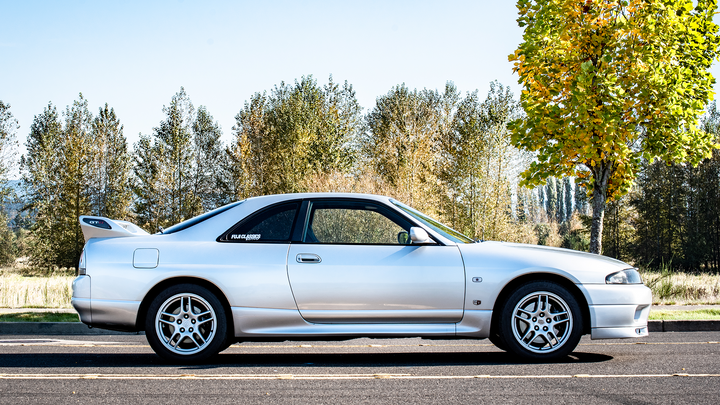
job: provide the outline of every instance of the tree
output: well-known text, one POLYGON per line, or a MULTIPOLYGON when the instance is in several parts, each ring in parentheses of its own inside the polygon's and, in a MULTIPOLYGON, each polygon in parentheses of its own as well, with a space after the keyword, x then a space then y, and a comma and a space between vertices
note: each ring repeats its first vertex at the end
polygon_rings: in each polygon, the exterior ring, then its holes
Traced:
POLYGON ((155 232, 161 225, 163 206, 163 184, 161 183, 160 162, 158 155, 158 149, 150 136, 141 134, 139 140, 134 144, 133 163, 133 176, 131 181, 134 200, 132 210, 137 218, 137 225, 151 233, 155 232))
POLYGON ((35 265, 44 266, 74 267, 78 262, 84 241, 78 221, 79 216, 91 212, 91 189, 94 151, 95 143, 92 137, 92 116, 88 109, 88 104, 81 93, 78 99, 64 111, 64 126, 59 117, 56 108, 50 103, 41 115, 36 115, 26 142, 27 154, 21 158, 21 167, 25 186, 29 193, 27 197, 28 207, 33 213, 35 217, 30 245, 31 260, 35 265))
POLYGON ((208 211, 221 205, 224 199, 218 186, 220 181, 220 166, 217 158, 223 155, 224 149, 221 141, 222 131, 218 123, 214 121, 212 116, 204 106, 200 106, 192 126, 194 150, 194 163, 192 180, 193 184, 193 193, 199 200, 203 211, 208 211))
MULTIPOLYGON (((703 161, 696 168, 686 164, 667 164, 663 162, 643 162, 638 178, 638 191, 631 200, 632 206, 637 212, 637 218, 635 222, 636 241, 633 247, 633 253, 636 261, 648 265, 659 266, 663 264, 691 271, 720 271, 720 150, 715 150, 712 157, 703 161)), ((702 128, 720 141, 720 115, 714 102, 709 106, 707 114, 702 121, 702 128)))
POLYGON ((236 124, 233 128, 234 138, 226 154, 228 160, 223 171, 223 182, 241 198, 256 195, 306 191, 311 180, 319 175, 350 172, 355 158, 357 140, 362 128, 361 108, 356 100, 353 88, 346 82, 341 86, 333 82, 332 76, 326 86, 320 87, 311 75, 302 78, 293 85, 282 83, 269 93, 256 93, 236 116, 236 124))
POLYGON ((394 88, 387 94, 377 98, 376 105, 367 117, 367 133, 363 141, 363 149, 366 160, 377 175, 398 190, 399 195, 406 199, 409 204, 414 205, 423 210, 431 209, 435 204, 428 198, 436 194, 434 188, 437 183, 435 166, 436 162, 435 150, 440 137, 434 122, 437 118, 435 108, 441 96, 435 92, 411 90, 403 84, 394 88))
POLYGON ((27 152, 21 158, 21 170, 24 187, 28 193, 26 197, 27 205, 25 209, 30 211, 34 220, 31 230, 33 235, 29 243, 29 249, 32 262, 36 265, 50 265, 55 262, 57 241, 53 236, 53 218, 54 208, 60 203, 57 191, 57 175, 60 163, 58 151, 63 134, 62 124, 56 107, 49 103, 42 113, 35 116, 26 141, 27 152))
POLYGON ((92 214, 96 215, 125 220, 129 219, 129 213, 132 197, 132 192, 130 186, 131 160, 127 147, 127 141, 123 133, 123 128, 113 108, 109 108, 107 102, 104 108, 100 108, 98 114, 93 121, 92 128, 92 135, 94 147, 92 177, 92 194, 91 198, 92 214))
POLYGON ((92 132, 93 118, 88 108, 88 101, 80 94, 78 100, 74 101, 72 106, 68 106, 64 113, 65 123, 61 140, 56 151, 60 159, 57 171, 56 184, 59 198, 59 202, 54 208, 54 221, 52 232, 58 243, 55 264, 61 267, 73 267, 77 265, 84 244, 84 240, 78 220, 79 216, 91 212, 91 188, 94 154, 97 145, 94 141, 92 132))
POLYGON ((0 100, 0 210, 0 251, 0 265, 4 265, 12 262, 15 258, 15 254, 12 243, 13 235, 8 225, 8 219, 5 207, 8 198, 11 193, 10 189, 7 185, 7 176, 14 162, 14 158, 16 150, 16 133, 19 126, 17 121, 10 111, 10 105, 0 100))
POLYGON ((523 174, 523 184, 538 185, 549 176, 574 176, 591 191, 593 212, 590 252, 601 253, 603 219, 607 200, 615 200, 629 191, 642 158, 650 160, 686 161, 695 165, 710 154, 714 144, 712 137, 695 125, 712 93, 713 79, 708 69, 718 53, 718 26, 711 21, 718 4, 714 0, 518 0, 519 25, 525 28, 523 41, 510 58, 524 88, 521 101, 527 117, 511 124, 515 145, 537 152, 537 158, 523 174))

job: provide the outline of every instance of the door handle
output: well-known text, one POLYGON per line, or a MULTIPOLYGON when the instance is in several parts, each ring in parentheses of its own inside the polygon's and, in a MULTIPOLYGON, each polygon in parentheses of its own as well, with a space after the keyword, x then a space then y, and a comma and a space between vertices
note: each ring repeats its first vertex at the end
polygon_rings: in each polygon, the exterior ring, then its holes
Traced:
POLYGON ((321 257, 315 254, 305 253, 301 253, 296 255, 296 261, 299 263, 318 263, 322 262, 321 257))

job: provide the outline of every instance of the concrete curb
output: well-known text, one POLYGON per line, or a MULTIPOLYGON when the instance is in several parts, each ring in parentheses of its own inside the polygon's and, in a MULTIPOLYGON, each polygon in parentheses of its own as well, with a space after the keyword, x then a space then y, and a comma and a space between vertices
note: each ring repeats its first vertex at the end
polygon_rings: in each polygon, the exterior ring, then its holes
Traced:
POLYGON ((133 335, 144 334, 144 332, 120 332, 95 328, 90 328, 85 324, 78 322, 0 322, 0 335, 133 335))
MULTIPOLYGON (((78 322, 0 322, 0 335, 144 335, 146 332, 120 332, 95 328, 90 328, 85 324, 78 322)), ((652 320, 648 322, 648 328, 649 332, 693 332, 720 331, 720 320, 652 320)))
POLYGON ((716 331, 720 331, 720 320, 652 320, 648 322, 648 328, 649 332, 693 332, 716 331))

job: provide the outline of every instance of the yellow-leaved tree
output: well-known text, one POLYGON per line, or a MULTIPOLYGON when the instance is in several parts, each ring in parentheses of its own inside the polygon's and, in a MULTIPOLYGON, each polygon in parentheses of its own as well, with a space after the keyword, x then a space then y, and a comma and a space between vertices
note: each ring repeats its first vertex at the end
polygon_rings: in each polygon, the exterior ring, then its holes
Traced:
POLYGON ((600 254, 603 219, 606 201, 616 199, 629 191, 642 159, 697 163, 709 156, 716 145, 712 137, 697 127, 697 121, 713 94, 714 77, 707 71, 718 54, 718 26, 711 20, 717 8, 717 0, 518 0, 519 25, 525 29, 523 41, 510 57, 523 88, 521 102, 527 116, 510 124, 514 145, 537 153, 537 158, 523 174, 523 185, 538 186, 548 177, 574 176, 591 192, 593 212, 590 251, 600 254))

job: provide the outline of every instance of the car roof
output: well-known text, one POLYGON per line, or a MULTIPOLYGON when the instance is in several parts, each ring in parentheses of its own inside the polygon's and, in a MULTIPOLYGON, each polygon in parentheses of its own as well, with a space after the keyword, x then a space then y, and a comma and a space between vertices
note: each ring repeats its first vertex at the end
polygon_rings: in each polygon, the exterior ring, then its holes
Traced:
POLYGON ((330 192, 329 192, 316 192, 311 193, 299 193, 277 194, 251 197, 246 200, 261 200, 266 199, 274 201, 280 201, 298 199, 331 198, 343 198, 366 199, 378 201, 389 202, 390 197, 378 195, 361 193, 330 192))

